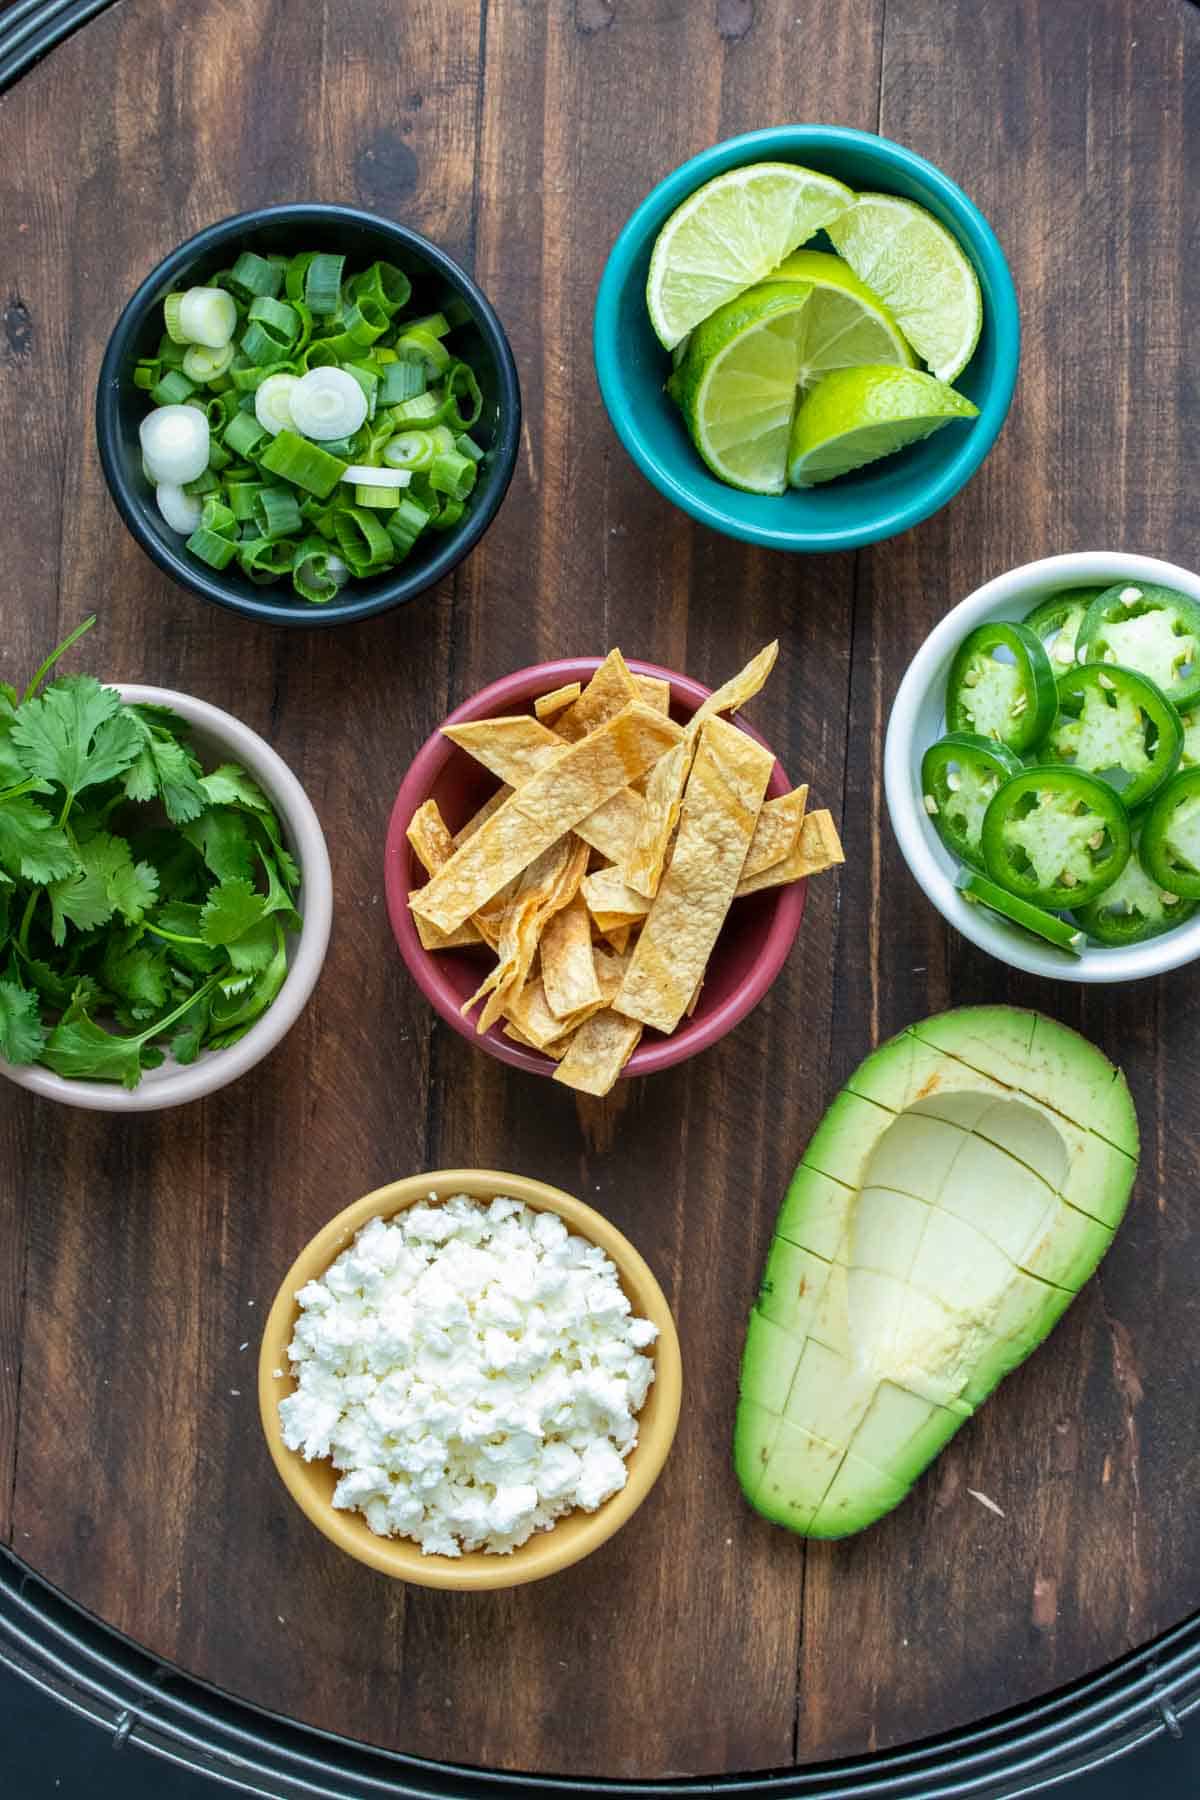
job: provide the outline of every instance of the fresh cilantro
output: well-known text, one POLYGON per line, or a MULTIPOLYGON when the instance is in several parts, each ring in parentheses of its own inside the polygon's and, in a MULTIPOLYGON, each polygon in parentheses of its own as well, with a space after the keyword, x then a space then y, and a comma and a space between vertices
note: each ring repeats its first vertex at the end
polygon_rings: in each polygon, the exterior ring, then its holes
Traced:
POLYGON ((138 723, 125 712, 119 692, 103 686, 94 676, 81 675, 61 678, 39 698, 27 700, 17 710, 11 738, 27 774, 54 782, 72 797, 85 789, 111 779, 123 772, 137 756, 141 747, 138 723))
POLYGON ((22 877, 39 885, 68 876, 77 867, 77 859, 65 832, 57 827, 52 815, 27 795, 0 800, 0 867, 11 877, 22 877))
POLYGON ((12 1064, 29 1065, 36 1061, 46 1042, 47 1032, 41 1021, 37 995, 8 980, 1 980, 0 985, 0 1056, 12 1064))
POLYGON ((210 894, 201 914, 200 935, 209 946, 230 945, 264 918, 266 906, 264 897, 257 893, 249 881, 239 876, 220 883, 210 894))
POLYGON ((144 1072, 172 1056, 182 1064, 236 1041, 275 999, 287 975, 287 937, 300 923, 293 905, 301 874, 283 845, 280 824, 268 797, 244 770, 230 762, 206 775, 189 741, 188 724, 167 708, 130 703, 89 675, 54 675, 54 666, 94 621, 88 619, 45 660, 21 697, 5 683, 0 691, 0 1057, 41 1064, 63 1076, 137 1084, 144 1072))

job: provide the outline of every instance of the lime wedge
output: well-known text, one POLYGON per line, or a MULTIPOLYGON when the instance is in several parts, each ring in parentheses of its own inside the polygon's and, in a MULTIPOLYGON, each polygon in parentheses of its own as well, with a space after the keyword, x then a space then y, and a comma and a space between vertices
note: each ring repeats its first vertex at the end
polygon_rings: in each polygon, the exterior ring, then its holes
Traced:
POLYGON ((810 288, 802 282, 762 283, 723 306, 694 330, 685 356, 668 381, 668 390, 679 404, 692 439, 709 468, 723 481, 752 492, 778 494, 785 490, 790 426, 796 406, 799 347, 810 288))
POLYGON ((825 377, 801 403, 793 421, 788 457, 788 479, 792 486, 806 487, 829 481, 924 438, 953 420, 975 418, 979 410, 964 396, 929 374, 910 368, 875 366, 834 371, 825 377))
POLYGON ((845 212, 855 199, 851 190, 829 176, 790 163, 760 163, 726 171, 691 194, 666 221, 654 245, 645 294, 653 330, 668 349, 724 304, 765 278, 797 247, 845 212))
POLYGON ((952 382, 970 361, 982 326, 982 302, 976 273, 955 238, 933 216, 916 204, 891 195, 866 193, 827 226, 829 237, 855 273, 893 313, 907 339, 937 377, 952 382))
POLYGON ((812 290, 803 318, 798 385, 803 394, 834 369, 872 365, 914 366, 915 358, 891 312, 854 273, 845 260, 825 252, 804 249, 795 252, 771 275, 771 281, 794 280, 807 282, 812 290))

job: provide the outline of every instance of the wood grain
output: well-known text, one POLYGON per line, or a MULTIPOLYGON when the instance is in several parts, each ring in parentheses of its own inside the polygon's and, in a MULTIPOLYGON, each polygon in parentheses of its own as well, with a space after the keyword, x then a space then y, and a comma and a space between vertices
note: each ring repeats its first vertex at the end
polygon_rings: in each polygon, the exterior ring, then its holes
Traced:
POLYGON ((266 1707, 379 1745, 505 1768, 643 1778, 774 1767, 911 1739, 985 1714, 1098 1666, 1200 1604, 1200 1565, 1188 1527, 1200 1429, 1180 1348, 1200 1321, 1195 1276, 1199 1065, 1187 973, 1147 989, 1086 994, 1012 977, 947 934, 904 872, 881 811, 881 735, 900 672, 936 617, 988 575, 1051 550, 1108 544, 1187 559, 1200 406, 1191 359, 1198 306, 1183 277, 1196 243, 1198 14, 1169 0, 901 0, 819 9, 776 1, 360 0, 352 7, 216 0, 120 0, 0 99, 0 218, 13 224, 0 345, 0 471, 26 504, 5 514, 0 678, 29 667, 58 631, 97 607, 89 666, 211 697, 267 735, 301 775, 331 839, 337 907, 329 964, 303 1019, 267 1064, 201 1106, 119 1123, 0 1093, 0 1532, 33 1566, 158 1655, 266 1707), (450 705, 522 663, 613 645, 715 683, 776 634, 781 663, 752 716, 815 800, 843 815, 851 860, 842 883, 816 883, 790 964, 754 1017, 702 1059, 593 1103, 509 1071, 438 1026, 402 969, 385 921, 380 867, 386 818, 404 767, 450 705), (609 244, 657 178, 722 135, 795 117, 877 127, 935 160, 977 198, 1010 253, 1027 322, 1022 378, 1010 425, 970 490, 916 533, 861 556, 787 560, 703 533, 646 486, 610 432, 590 368, 591 302, 609 244), (1032 1002, 1086 1031, 1128 1067, 1147 1137, 1136 1206, 1098 1282, 891 1520, 849 1545, 804 1547, 741 1505, 727 1455, 742 1326, 783 1185, 827 1099, 878 1037, 957 999, 1032 1002), (275 633, 234 620, 169 587, 132 545, 106 495, 92 444, 89 406, 107 330, 145 268, 199 224, 255 203, 308 198, 354 201, 411 223, 473 266, 510 332, 521 373, 527 427, 514 488, 482 547, 438 593, 385 618, 333 633, 275 633), (629 1231, 669 1290, 682 1333, 688 1390, 676 1452, 637 1522, 588 1562, 543 1586, 465 1600, 393 1586, 335 1553, 286 1501, 261 1444, 252 1386, 259 1318, 296 1249, 335 1209, 396 1174, 459 1164, 509 1167, 575 1190, 629 1231))

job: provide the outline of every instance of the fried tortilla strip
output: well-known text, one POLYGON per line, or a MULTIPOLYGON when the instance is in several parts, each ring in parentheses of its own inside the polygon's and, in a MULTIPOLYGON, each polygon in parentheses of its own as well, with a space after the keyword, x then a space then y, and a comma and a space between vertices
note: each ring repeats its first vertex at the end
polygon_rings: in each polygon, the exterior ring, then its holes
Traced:
POLYGON ((631 702, 639 698, 635 682, 619 649, 614 649, 600 664, 578 700, 557 719, 555 730, 565 741, 575 743, 604 724, 631 702))
POLYGON ((442 734, 468 753, 502 781, 514 787, 520 786, 566 752, 567 745, 552 731, 528 713, 469 721, 442 727, 442 734))
POLYGON ((603 932, 614 926, 627 925, 644 919, 650 909, 651 902, 630 888, 623 880, 621 870, 612 866, 599 869, 586 876, 581 885, 583 898, 599 929, 603 932))
POLYGON ((596 974, 591 935, 591 922, 586 903, 581 892, 549 920, 541 937, 541 977, 546 999, 552 1013, 564 1020, 584 1008, 601 1002, 601 992, 596 974))
POLYGON ((640 697, 646 705, 664 714, 669 714, 670 706, 670 684, 666 679, 633 673, 632 679, 640 697))
POLYGON ((703 984, 703 976, 695 988, 686 1010, 686 1015, 689 1019, 694 1015, 699 1001, 703 984))
POLYGON ((806 815, 797 846, 786 859, 763 870, 757 875, 743 878, 739 883, 737 897, 788 884, 819 873, 844 862, 844 852, 830 813, 825 809, 806 815))
POLYGON ((505 802, 410 901, 410 906, 444 931, 453 930, 531 864, 542 853, 655 762, 682 735, 673 722, 635 702, 530 779, 505 802))
MULTIPOLYGON (((432 876, 453 854, 454 844, 436 802, 429 798, 414 814, 406 830, 406 837, 426 873, 432 876)), ((481 932, 472 920, 466 921, 453 932, 445 934, 416 915, 415 921, 421 946, 428 951, 442 951, 469 946, 481 942, 481 932)))
POLYGON ((596 1013, 583 1024, 571 1039, 565 1055, 554 1072, 553 1079, 582 1092, 601 1097, 610 1091, 641 1038, 643 1028, 640 1023, 606 1008, 596 1013))
POLYGON ((622 864, 628 885, 651 899, 657 893, 672 834, 677 824, 682 798, 692 760, 693 741, 685 738, 655 764, 646 780, 643 824, 632 853, 622 864))
POLYGON ((805 784, 789 793, 764 803, 742 872, 739 884, 784 860, 798 845, 806 811, 808 788, 805 784))
POLYGON ((634 928, 628 924, 620 926, 611 926, 607 929, 600 932, 601 936, 616 954, 625 955, 634 928))
POLYGON ((534 712, 537 719, 548 724, 560 713, 575 702, 580 696, 582 690, 580 681, 573 681, 536 698, 534 702, 534 712))
POLYGON ((506 785, 502 785, 453 836, 453 844, 456 849, 475 833, 511 795, 512 789, 506 785))
POLYGON ((710 717, 736 711, 762 689, 777 659, 779 648, 778 639, 767 645, 736 675, 711 694, 689 721, 686 729, 689 736, 695 738, 710 717))
MULTIPOLYGON (((503 781, 516 788, 558 760, 568 747, 554 732, 525 714, 443 728, 446 735, 503 781)), ((630 788, 624 788, 576 827, 578 835, 612 861, 625 864, 642 828, 645 801, 630 788)))
POLYGON ((676 1028, 703 973, 733 898, 774 763, 774 755, 732 724, 710 717, 703 725, 683 801, 674 851, 644 926, 614 1006, 618 1012, 669 1033, 676 1028))
POLYGON ((503 1030, 505 1036, 524 1047, 538 1051, 555 1060, 559 1060, 566 1055, 567 1040, 563 1039, 544 1045, 537 1045, 509 1020, 506 1020, 503 1030))
POLYGON ((570 833, 546 850, 522 875, 505 915, 497 949, 498 962, 472 997, 460 1009, 465 1016, 480 999, 486 1001, 476 1022, 477 1033, 484 1033, 504 1013, 510 996, 524 987, 547 922, 576 895, 587 861, 588 847, 570 833))

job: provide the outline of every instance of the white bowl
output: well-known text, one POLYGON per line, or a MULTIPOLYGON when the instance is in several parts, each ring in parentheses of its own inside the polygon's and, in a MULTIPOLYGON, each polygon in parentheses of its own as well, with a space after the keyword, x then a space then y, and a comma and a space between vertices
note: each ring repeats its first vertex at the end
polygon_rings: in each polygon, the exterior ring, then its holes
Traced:
POLYGON ((227 760, 241 764, 262 788, 277 810, 285 842, 302 872, 297 909, 303 921, 301 933, 288 941, 289 971, 275 1001, 239 1042, 226 1049, 202 1052, 194 1064, 182 1067, 169 1058, 159 1068, 145 1071, 137 1088, 129 1090, 116 1083, 61 1078, 42 1066, 17 1067, 0 1059, 0 1073, 17 1085, 47 1098, 86 1109, 128 1113, 152 1111, 199 1099, 237 1079, 274 1049, 297 1019, 311 995, 325 958, 332 916, 332 876, 324 834, 312 804, 294 774, 266 741, 235 718, 205 701, 163 688, 117 683, 125 700, 168 707, 190 722, 194 747, 207 768, 227 760))
POLYGON ((920 763, 926 748, 944 734, 945 685, 953 655, 968 633, 986 620, 1021 620, 1037 602, 1058 589, 1126 581, 1165 584, 1200 602, 1200 576, 1174 564, 1146 556, 1117 552, 1079 552, 1050 557, 1018 567, 985 584, 952 609, 926 639, 903 676, 889 719, 884 756, 884 780, 888 811, 902 853, 919 886, 947 921, 972 942, 1009 965, 1039 976, 1086 983, 1126 981, 1163 973, 1200 957, 1200 911, 1189 921, 1145 943, 1116 948, 1088 945, 1078 959, 1044 944, 985 909, 965 901, 954 884, 962 866, 945 849, 924 810, 920 778, 920 763))

